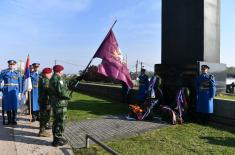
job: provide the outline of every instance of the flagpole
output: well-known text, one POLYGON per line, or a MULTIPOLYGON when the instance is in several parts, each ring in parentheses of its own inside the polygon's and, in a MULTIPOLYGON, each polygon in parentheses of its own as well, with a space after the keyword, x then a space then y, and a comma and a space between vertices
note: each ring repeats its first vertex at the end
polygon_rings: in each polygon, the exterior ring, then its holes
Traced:
MULTIPOLYGON (((101 43, 98 49, 97 49, 95 53, 89 62, 85 69, 82 73, 80 81, 81 80, 82 80, 91 63, 93 60, 96 53, 99 49, 104 41, 106 39, 110 32, 113 28, 115 25, 117 21, 116 19, 110 28, 107 34, 101 43)), ((79 83, 79 80, 78 80, 75 85, 74 88, 76 88, 79 83)), ((70 94, 70 96, 73 94, 74 90, 72 90, 70 94)))
POLYGON ((31 95, 31 91, 28 91, 28 95, 29 105, 29 120, 31 123, 32 119, 32 106, 31 95))
POLYGON ((117 21, 116 19, 115 21, 109 30, 107 34, 101 43, 99 47, 96 51, 93 57, 91 58, 94 59, 94 57, 97 52, 100 48, 105 39, 107 38, 110 32, 113 28, 115 25, 117 21))
MULTIPOLYGON (((31 94, 31 90, 26 91, 28 92, 24 92, 28 94, 28 98, 29 110, 29 121, 32 122, 32 101, 31 97, 32 99, 31 94)), ((29 53, 27 57, 26 64, 24 65, 28 65, 27 64, 28 59, 30 64, 30 62, 29 53)), ((26 72, 26 67, 25 70, 24 72, 26 72)), ((23 78, 26 79, 26 77, 23 78)), ((29 71, 30 73, 30 68, 29 71)))

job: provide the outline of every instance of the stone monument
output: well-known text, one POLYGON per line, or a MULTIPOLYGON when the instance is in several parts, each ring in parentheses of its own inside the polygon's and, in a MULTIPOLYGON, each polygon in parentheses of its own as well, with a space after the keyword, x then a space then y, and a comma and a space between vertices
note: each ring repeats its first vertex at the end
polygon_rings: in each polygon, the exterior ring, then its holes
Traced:
POLYGON ((195 78, 200 72, 200 67, 202 64, 206 64, 210 66, 210 72, 215 76, 217 84, 217 91, 225 91, 225 83, 226 73, 225 75, 226 65, 220 63, 220 0, 162 0, 162 39, 161 64, 155 64, 155 70, 162 78, 162 87, 166 102, 173 102, 175 99, 176 90, 180 87, 185 86, 189 88, 191 92, 191 103, 193 104, 195 100, 194 98, 195 94, 195 78))

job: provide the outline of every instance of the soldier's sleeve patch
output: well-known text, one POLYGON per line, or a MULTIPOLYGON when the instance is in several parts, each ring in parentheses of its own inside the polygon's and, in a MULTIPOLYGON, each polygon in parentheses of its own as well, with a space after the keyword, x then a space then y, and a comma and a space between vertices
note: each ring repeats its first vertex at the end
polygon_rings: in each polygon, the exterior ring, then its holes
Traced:
POLYGON ((64 84, 62 80, 59 81, 62 86, 64 84))

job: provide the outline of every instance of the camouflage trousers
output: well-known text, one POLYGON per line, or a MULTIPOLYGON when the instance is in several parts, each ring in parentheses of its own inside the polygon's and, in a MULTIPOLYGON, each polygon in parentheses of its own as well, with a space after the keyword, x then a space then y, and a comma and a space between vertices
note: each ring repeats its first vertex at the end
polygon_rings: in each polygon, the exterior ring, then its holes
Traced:
POLYGON ((59 139, 64 139, 63 132, 64 134, 65 122, 65 121, 67 117, 67 107, 53 107, 53 126, 52 130, 53 134, 53 140, 56 141, 61 140, 59 139))
POLYGON ((51 111, 49 110, 46 109, 48 108, 40 106, 40 130, 41 132, 45 131, 47 125, 49 124, 50 120, 51 111))

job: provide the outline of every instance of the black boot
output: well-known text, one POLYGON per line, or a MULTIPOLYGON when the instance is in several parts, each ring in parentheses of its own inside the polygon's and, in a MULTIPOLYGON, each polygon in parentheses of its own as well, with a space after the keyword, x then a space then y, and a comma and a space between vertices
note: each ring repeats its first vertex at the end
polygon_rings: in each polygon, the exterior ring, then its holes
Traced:
POLYGON ((51 129, 52 129, 52 127, 50 123, 46 123, 46 127, 45 128, 46 130, 51 129))
POLYGON ((33 112, 32 117, 32 122, 35 122, 36 120, 36 116, 33 112))
POLYGON ((12 113, 12 123, 11 121, 12 125, 17 125, 16 118, 17 111, 15 110, 13 110, 12 113))
POLYGON ((68 143, 68 140, 63 137, 60 139, 64 144, 64 145, 68 143))
POLYGON ((35 112, 36 117, 36 121, 40 121, 40 117, 39 112, 38 110, 37 112, 35 112))
POLYGON ((12 117, 11 116, 11 111, 7 111, 7 115, 8 121, 6 124, 6 125, 10 125, 11 123, 12 118, 11 120, 12 117))
POLYGON ((66 145, 68 142, 66 139, 54 139, 52 143, 52 144, 54 147, 66 145))

